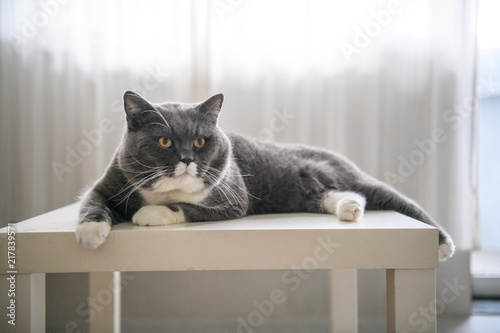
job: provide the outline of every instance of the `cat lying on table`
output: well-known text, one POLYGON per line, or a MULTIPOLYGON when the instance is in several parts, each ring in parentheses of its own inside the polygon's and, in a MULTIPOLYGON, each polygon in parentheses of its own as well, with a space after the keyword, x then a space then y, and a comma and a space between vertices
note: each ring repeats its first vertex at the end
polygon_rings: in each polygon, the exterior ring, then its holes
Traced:
POLYGON ((104 242, 113 224, 129 221, 141 226, 164 225, 186 222, 211 221, 238 218, 246 215, 303 212, 334 214, 344 221, 356 221, 361 219, 365 210, 393 210, 439 228, 439 259, 444 260, 453 255, 455 247, 449 235, 414 202, 387 185, 367 175, 345 157, 330 151, 302 145, 286 145, 260 141, 233 133, 226 133, 216 125, 223 101, 223 94, 218 94, 198 104, 174 103, 152 104, 133 92, 125 92, 124 105, 127 121, 127 127, 122 141, 105 173, 83 197, 76 237, 77 241, 85 248, 95 249, 104 242))

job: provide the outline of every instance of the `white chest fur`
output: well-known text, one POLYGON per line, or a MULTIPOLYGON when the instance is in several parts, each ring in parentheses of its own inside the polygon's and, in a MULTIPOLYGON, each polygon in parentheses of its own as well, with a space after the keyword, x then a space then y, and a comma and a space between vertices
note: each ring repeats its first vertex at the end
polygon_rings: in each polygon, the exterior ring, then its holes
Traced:
POLYGON ((208 192, 205 188, 203 181, 201 179, 189 176, 188 175, 172 178, 165 177, 157 181, 153 186, 153 190, 139 190, 142 196, 148 205, 161 205, 177 203, 185 203, 198 204, 206 198, 208 192))
POLYGON ((204 200, 207 195, 207 191, 203 190, 195 193, 189 193, 178 190, 174 190, 167 192, 156 192, 145 190, 141 190, 140 192, 142 196, 148 205, 162 205, 178 203, 185 203, 198 204, 204 200))

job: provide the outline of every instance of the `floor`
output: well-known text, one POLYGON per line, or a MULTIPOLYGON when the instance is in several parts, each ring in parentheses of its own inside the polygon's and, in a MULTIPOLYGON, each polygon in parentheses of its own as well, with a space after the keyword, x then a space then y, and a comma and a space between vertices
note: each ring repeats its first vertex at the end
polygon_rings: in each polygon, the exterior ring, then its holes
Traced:
POLYGON ((438 323, 438 333, 500 333, 500 316, 474 315, 468 318, 455 318, 451 317, 439 318, 438 323))
MULTIPOLYGON (((472 316, 468 317, 438 316, 437 330, 439 333, 500 333, 500 299, 496 299, 494 300, 474 300, 473 303, 472 316)), ((386 331, 386 327, 384 319, 380 318, 372 319, 361 320, 360 325, 359 333, 370 332, 382 332, 386 331)))
MULTIPOLYGON (((474 315, 469 317, 444 317, 442 316, 438 317, 437 330, 438 333, 500 333, 500 316, 480 315, 474 315)), ((386 326, 383 319, 377 319, 373 320, 363 320, 360 322, 359 333, 371 333, 386 332, 386 326)))
MULTIPOLYGON (((243 332, 250 333, 277 333, 281 332, 292 333, 325 333, 329 332, 329 322, 323 318, 307 319, 293 319, 273 321, 259 327, 242 327, 236 328, 232 322, 215 321, 210 319, 200 320, 180 319, 152 320, 141 320, 133 319, 122 322, 121 331, 125 333, 166 332, 215 333, 243 332)), ((437 327, 439 333, 500 333, 500 316, 476 315, 467 318, 453 317, 439 317, 437 327)), ((379 333, 386 332, 385 320, 380 318, 372 319, 368 318, 360 321, 359 333, 379 333)))
POLYGON ((500 300, 474 300, 472 312, 474 314, 468 318, 460 318, 446 317, 438 319, 438 332, 449 333, 476 333, 474 332, 483 333, 500 333, 500 300))
POLYGON ((481 299, 479 300, 475 300, 473 301, 472 312, 473 315, 479 315, 484 316, 482 315, 500 316, 500 300, 498 299, 493 300, 487 299, 481 299))
MULTIPOLYGON (((155 320, 131 318, 122 321, 121 331, 125 333, 166 332, 215 333, 243 332, 250 333, 277 333, 281 332, 292 333, 329 333, 329 319, 321 317, 322 318, 284 318, 266 321, 263 325, 256 327, 236 327, 233 319, 225 321, 218 319, 200 318, 196 320, 185 318, 164 318, 155 320)), ((438 316, 437 333, 500 333, 500 299, 493 300, 473 300, 473 315, 466 317, 438 316)), ((359 333, 382 333, 387 332, 385 318, 361 318, 359 325, 359 333)))

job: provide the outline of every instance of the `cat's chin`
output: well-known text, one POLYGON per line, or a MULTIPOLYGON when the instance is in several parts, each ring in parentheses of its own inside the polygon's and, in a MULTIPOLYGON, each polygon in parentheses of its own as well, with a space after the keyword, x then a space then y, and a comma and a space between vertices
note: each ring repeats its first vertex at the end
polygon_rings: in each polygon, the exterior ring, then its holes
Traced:
POLYGON ((175 178, 180 178, 178 179, 187 178, 196 178, 196 175, 192 175, 188 172, 185 172, 185 173, 172 177, 175 178))
POLYGON ((193 193, 198 192, 205 189, 205 185, 202 179, 198 177, 193 176, 188 173, 184 173, 178 176, 170 177, 163 177, 154 183, 152 187, 152 192, 168 192, 178 190, 189 193, 193 193))

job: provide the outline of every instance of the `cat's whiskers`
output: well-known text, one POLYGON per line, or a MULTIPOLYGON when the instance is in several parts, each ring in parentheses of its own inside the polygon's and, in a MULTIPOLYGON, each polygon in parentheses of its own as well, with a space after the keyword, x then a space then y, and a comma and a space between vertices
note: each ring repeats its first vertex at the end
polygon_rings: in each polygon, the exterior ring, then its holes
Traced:
MULTIPOLYGON (((132 160, 128 163, 126 163, 120 162, 119 166, 121 167, 119 168, 122 168, 126 166, 131 166, 136 165, 139 163, 135 160, 132 160)), ((145 166, 148 168, 156 168, 158 167, 149 166, 145 166)))
MULTIPOLYGON (((213 188, 222 195, 224 196, 231 207, 234 207, 234 205, 233 203, 224 190, 216 186, 213 187, 213 188)), ((218 202, 215 202, 216 205, 222 205, 218 202)))
POLYGON ((130 189, 127 195, 123 196, 123 197, 115 206, 119 205, 126 199, 126 207, 128 206, 128 202, 133 193, 135 192, 149 182, 153 181, 153 182, 163 177, 165 177, 167 172, 169 173, 175 171, 175 167, 171 166, 162 166, 154 167, 146 166, 142 163, 137 160, 133 155, 129 155, 134 158, 135 162, 141 164, 139 165, 145 166, 149 170, 139 171, 132 171, 122 168, 125 172, 135 173, 135 176, 126 181, 129 185, 123 187, 117 194, 116 193, 113 197, 122 193, 130 189), (143 175, 147 175, 147 176, 137 181, 134 181, 135 178, 142 176, 143 175))
MULTIPOLYGON (((213 187, 225 196, 231 205, 234 206, 232 202, 229 198, 227 194, 229 194, 236 202, 240 207, 245 207, 245 201, 238 192, 237 192, 228 184, 225 182, 232 181, 225 177, 221 179, 214 173, 207 169, 205 172, 208 180, 212 183, 213 187)), ((244 192, 248 194, 246 191, 242 190, 244 192)), ((238 185, 237 187, 241 189, 238 185)))
POLYGON ((129 191, 128 195, 124 196, 115 206, 120 204, 124 201, 126 200, 125 204, 125 208, 127 211, 128 203, 128 202, 133 193, 134 193, 141 187, 152 180, 156 178, 160 178, 164 175, 160 174, 154 173, 149 176, 142 179, 136 183, 130 185, 133 185, 131 190, 129 191))
POLYGON ((110 199, 111 199, 125 192, 128 193, 122 197, 120 201, 116 204, 115 203, 115 207, 117 206, 124 201, 127 197, 131 195, 138 183, 139 184, 145 185, 145 179, 147 179, 152 176, 151 174, 149 177, 143 178, 136 182, 132 182, 132 179, 128 180, 126 184, 129 184, 125 186, 122 189, 114 195, 109 198, 110 199), (132 189, 133 190, 129 191, 128 190, 132 188, 132 189))
MULTIPOLYGON (((144 179, 140 182, 135 184, 135 186, 134 186, 126 197, 125 206, 125 210, 128 211, 128 204, 129 200, 133 193, 134 193, 148 181, 155 176, 157 176, 154 174, 144 179)), ((123 201, 124 200, 120 201, 123 202, 123 201)))
MULTIPOLYGON (((261 199, 249 193, 246 189, 241 187, 240 185, 230 178, 229 177, 225 177, 223 178, 230 182, 235 186, 239 188, 240 190, 244 192, 249 196, 255 199, 260 200, 262 200, 261 199)), ((219 173, 220 176, 221 171, 212 167, 208 166, 205 172, 207 172, 211 171, 212 173, 215 172, 219 173)), ((240 177, 245 177, 254 176, 250 174, 244 175, 239 174, 240 177)), ((234 175, 239 176, 236 174, 234 175)))
MULTIPOLYGON (((137 177, 141 176, 141 174, 138 174, 133 177, 127 180, 127 181, 120 191, 119 191, 108 199, 111 199, 119 195, 130 188, 131 187, 132 187, 138 182, 134 182, 133 180, 137 177), (127 185, 128 184, 130 185, 127 185)), ((144 178, 138 181, 139 182, 141 182, 144 178)), ((146 172, 149 173, 150 173, 150 171, 146 172)))
POLYGON ((122 170, 126 171, 128 173, 134 174, 134 176, 128 179, 127 180, 126 184, 116 194, 109 198, 111 199, 120 194, 124 191, 128 189, 136 183, 135 179, 144 175, 146 175, 146 177, 142 178, 147 178, 151 175, 162 174, 165 172, 163 171, 169 171, 163 167, 156 167, 151 169, 140 171, 130 170, 123 167, 125 165, 131 165, 134 163, 131 163, 127 164, 123 164, 120 166, 122 170))
POLYGON ((156 170, 160 168, 162 168, 163 167, 153 166, 149 166, 142 163, 138 160, 137 159, 129 150, 128 148, 127 150, 128 154, 140 165, 146 168, 156 170))
MULTIPOLYGON (((221 179, 217 175, 212 172, 208 170, 206 170, 206 174, 216 180, 216 183, 214 180, 213 184, 215 188, 217 188, 221 187, 222 189, 227 191, 235 200, 239 201, 240 205, 242 205, 242 201, 244 204, 244 201, 238 193, 227 184, 224 182, 229 182, 233 183, 231 180, 225 177, 221 179)), ((240 187, 236 185, 239 189, 246 193, 246 191, 245 191, 240 187)))
MULTIPOLYGON (((215 176, 209 175, 208 175, 207 179, 211 182, 213 186, 212 188, 216 190, 220 193, 225 197, 226 197, 227 201, 231 206, 232 207, 234 207, 234 204, 226 193, 226 191, 229 192, 230 196, 237 201, 238 201, 234 194, 229 191, 233 189, 231 189, 225 184, 221 182, 219 182, 217 178, 215 176), (217 181, 218 185, 214 185, 217 181)), ((237 203, 241 206, 241 201, 237 203)))
POLYGON ((219 188, 220 187, 216 185, 220 185, 221 183, 220 179, 210 173, 206 172, 206 178, 209 182, 212 188, 216 190, 223 195, 224 195, 232 207, 233 205, 233 203, 232 202, 226 194, 223 189, 219 188))
MULTIPOLYGON (((159 167, 154 168, 158 170, 153 170, 135 171, 126 169, 122 166, 121 168, 128 173, 135 174, 133 177, 129 178, 124 186, 115 194, 108 199, 111 199, 121 194, 131 188, 133 188, 139 183, 140 183, 139 187, 142 187, 146 183, 157 177, 158 179, 165 175, 165 172, 173 171, 176 170, 172 167, 167 166, 159 167), (147 175, 141 179, 136 180, 134 179, 139 178, 144 175, 147 175)), ((130 197, 132 193, 130 193, 126 196, 130 197)), ((117 205, 124 201, 122 199, 117 205)), ((131 163, 126 165, 131 165, 131 163)))
POLYGON ((121 169, 127 172, 128 173, 139 175, 142 174, 148 174, 152 172, 170 172, 175 171, 175 167, 164 166, 162 167, 158 167, 155 169, 151 169, 140 171, 127 169, 123 167, 121 169))

